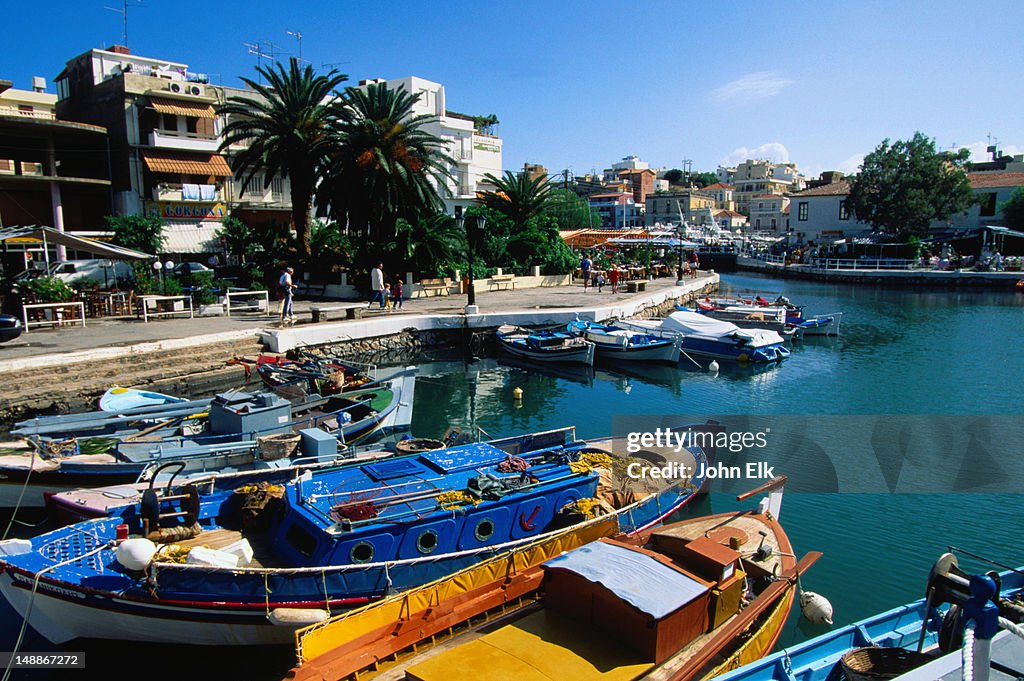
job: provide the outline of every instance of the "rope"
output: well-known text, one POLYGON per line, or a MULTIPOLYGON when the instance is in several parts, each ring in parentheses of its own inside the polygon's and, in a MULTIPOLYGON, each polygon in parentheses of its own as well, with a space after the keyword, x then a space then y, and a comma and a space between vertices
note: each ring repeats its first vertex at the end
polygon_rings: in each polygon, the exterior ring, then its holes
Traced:
POLYGON ((1024 627, 1009 620, 1003 617, 998 617, 998 623, 1000 627, 1009 631, 1018 637, 1024 640, 1024 627))
MULTIPOLYGON (((19 651, 23 641, 34 605, 34 601, 41 578, 43 574, 68 564, 87 558, 111 547, 114 542, 108 542, 84 554, 73 556, 65 560, 39 570, 35 575, 26 610, 20 630, 11 654, 11 660, 15 657, 19 651)), ((13 671, 13 666, 7 666, 1 681, 8 681, 13 671)))
POLYGON ((268 620, 269 620, 271 614, 269 598, 270 594, 269 581, 269 573, 265 572, 263 576, 264 577, 265 597, 265 614, 268 620))
MULTIPOLYGON (((2 537, 0 537, 0 540, 6 540, 7 539, 21 505, 33 471, 37 453, 37 445, 33 440, 27 440, 31 446, 32 455, 26 477, 21 489, 10 519, 2 537)), ((4 679, 8 676, 5 674, 4 679)))
POLYGON ((321 570, 321 576, 325 599, 325 609, 329 616, 330 610, 330 598, 326 582, 326 570, 321 570))
POLYGON ((962 650, 962 681, 974 681, 974 661, 973 656, 975 637, 975 623, 972 619, 965 624, 964 635, 962 650))

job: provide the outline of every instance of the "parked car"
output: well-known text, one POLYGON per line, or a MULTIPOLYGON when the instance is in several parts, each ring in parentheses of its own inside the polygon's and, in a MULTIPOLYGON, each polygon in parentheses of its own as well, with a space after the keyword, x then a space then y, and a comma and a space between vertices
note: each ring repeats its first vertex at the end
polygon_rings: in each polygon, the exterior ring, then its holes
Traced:
POLYGON ((0 343, 8 342, 20 336, 23 330, 21 321, 16 316, 5 314, 0 314, 0 343))
POLYGON ((207 266, 197 262, 183 262, 174 266, 171 272, 175 275, 184 277, 188 277, 194 274, 207 271, 212 272, 213 270, 207 266))
POLYGON ((104 288, 109 288, 115 286, 119 280, 133 278, 134 271, 130 263, 123 261, 104 259, 88 259, 84 260, 71 260, 51 263, 48 270, 39 269, 27 271, 15 278, 18 283, 40 276, 51 276, 61 279, 70 286, 88 282, 104 288))

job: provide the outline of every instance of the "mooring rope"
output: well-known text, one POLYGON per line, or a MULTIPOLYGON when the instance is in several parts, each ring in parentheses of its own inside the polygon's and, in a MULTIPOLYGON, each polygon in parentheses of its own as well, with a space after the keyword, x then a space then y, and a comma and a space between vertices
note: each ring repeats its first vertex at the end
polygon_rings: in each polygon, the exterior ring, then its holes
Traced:
MULTIPOLYGON (((27 440, 31 447, 32 455, 24 483, 22 485, 18 498, 7 526, 0 540, 6 540, 14 523, 22 502, 34 469, 37 452, 37 444, 33 441, 27 440)), ((5 675, 4 679, 8 678, 5 675)))
POLYGON ((975 638, 975 622, 971 620, 965 625, 962 652, 962 681, 974 681, 974 658, 973 658, 975 638))

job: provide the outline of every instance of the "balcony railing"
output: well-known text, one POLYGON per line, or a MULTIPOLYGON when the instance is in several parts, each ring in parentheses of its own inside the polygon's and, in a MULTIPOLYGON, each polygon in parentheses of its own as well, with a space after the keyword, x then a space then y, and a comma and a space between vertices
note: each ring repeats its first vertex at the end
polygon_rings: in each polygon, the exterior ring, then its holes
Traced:
POLYGON ((452 155, 456 161, 470 161, 473 159, 473 155, 472 150, 455 150, 452 155))
POLYGON ((153 199, 157 201, 173 202, 190 201, 211 203, 224 201, 224 196, 223 191, 216 186, 212 198, 184 198, 183 193, 183 186, 179 184, 162 183, 154 187, 152 193, 153 199))
POLYGON ((217 152, 219 144, 218 139, 214 136, 202 135, 194 133, 183 133, 175 131, 161 130, 153 130, 149 135, 149 145, 155 147, 200 151, 217 152))
POLYGON ((0 116, 13 116, 25 118, 29 118, 47 120, 57 120, 54 111, 43 109, 24 110, 14 106, 0 106, 0 116))

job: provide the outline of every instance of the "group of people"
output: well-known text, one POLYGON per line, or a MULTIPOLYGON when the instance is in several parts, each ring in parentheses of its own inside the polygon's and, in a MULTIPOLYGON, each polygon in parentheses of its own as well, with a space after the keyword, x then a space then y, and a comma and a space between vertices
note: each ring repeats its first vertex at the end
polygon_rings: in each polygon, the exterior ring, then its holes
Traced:
POLYGON ((386 281, 382 263, 378 263, 371 271, 371 297, 369 303, 372 307, 374 302, 379 302, 379 309, 383 310, 402 309, 404 296, 403 281, 396 277, 393 284, 386 281))
MULTIPOLYGON (((619 293, 620 283, 624 283, 628 277, 627 270, 616 264, 612 264, 604 271, 595 271, 593 261, 585 254, 579 265, 585 291, 592 286, 602 293, 604 284, 611 285, 611 293, 619 293)), ((700 265, 698 252, 692 251, 677 273, 680 279, 686 276, 698 277, 700 265)), ((662 269, 668 273, 672 271, 669 267, 662 269)), ((650 274, 652 279, 656 275, 650 274)))

